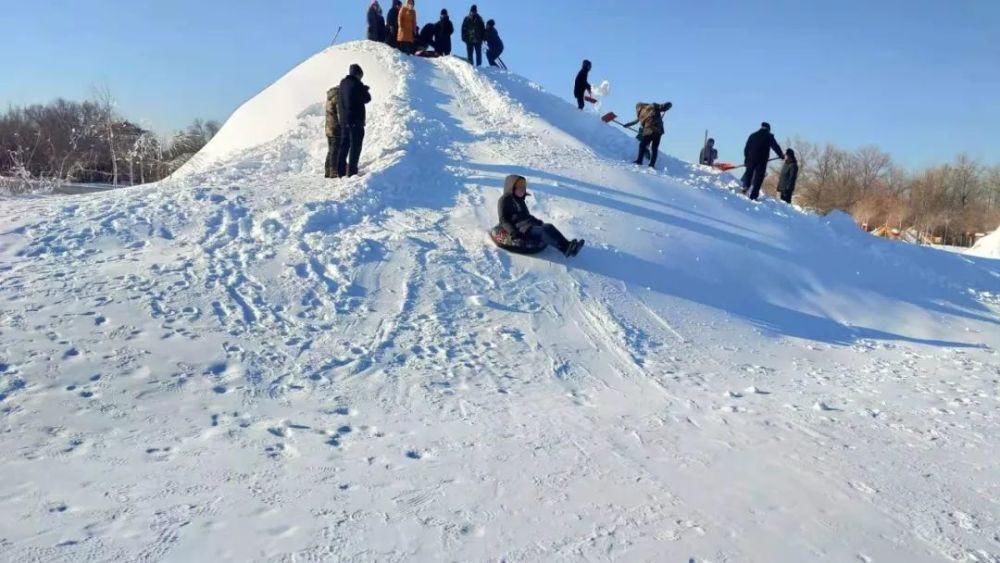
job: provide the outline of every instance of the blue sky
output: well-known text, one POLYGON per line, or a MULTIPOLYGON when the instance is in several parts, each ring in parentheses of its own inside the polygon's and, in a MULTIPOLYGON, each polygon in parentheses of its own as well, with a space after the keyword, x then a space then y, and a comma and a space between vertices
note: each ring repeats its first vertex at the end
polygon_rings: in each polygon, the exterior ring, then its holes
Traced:
MULTIPOLYGON (((1000 162, 1000 3, 994 0, 630 0, 483 0, 480 13, 496 20, 507 47, 504 57, 510 68, 568 99, 581 58, 593 60, 592 83, 609 79, 613 90, 606 106, 628 116, 635 101, 673 101, 663 145, 669 153, 693 160, 707 127, 716 138, 723 159, 738 160, 746 136, 763 120, 770 121, 779 140, 795 135, 852 148, 875 143, 909 168, 945 162, 962 151, 991 164, 1000 162)), ((338 25, 342 25, 341 40, 363 38, 367 0, 47 0, 11 3, 0 12, 1 46, 5 55, 0 81, 0 105, 45 102, 57 97, 84 98, 101 85, 111 88, 123 113, 163 133, 185 126, 195 117, 224 119, 241 103, 301 61, 329 44, 338 25)), ((443 6, 458 24, 471 2, 416 0, 419 24, 435 18, 443 6)))

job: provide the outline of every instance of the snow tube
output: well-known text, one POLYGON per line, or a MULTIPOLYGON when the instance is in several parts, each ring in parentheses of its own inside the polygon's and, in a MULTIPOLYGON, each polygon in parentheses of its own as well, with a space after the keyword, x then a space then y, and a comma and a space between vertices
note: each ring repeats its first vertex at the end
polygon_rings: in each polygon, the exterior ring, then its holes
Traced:
POLYGON ((547 246, 544 242, 520 236, 513 235, 501 226, 497 225, 489 231, 490 238, 498 247, 511 252, 522 254, 535 254, 545 250, 547 246))

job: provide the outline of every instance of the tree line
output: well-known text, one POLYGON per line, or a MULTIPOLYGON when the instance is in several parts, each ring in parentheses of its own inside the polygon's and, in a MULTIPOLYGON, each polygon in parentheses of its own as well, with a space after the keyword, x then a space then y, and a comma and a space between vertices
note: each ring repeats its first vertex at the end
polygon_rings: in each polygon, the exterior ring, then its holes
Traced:
POLYGON ((171 174, 195 154, 213 137, 220 127, 218 122, 198 119, 185 129, 165 139, 117 113, 112 96, 104 91, 85 101, 80 102, 58 99, 50 103, 8 108, 0 117, 0 176, 5 178, 8 189, 22 192, 41 185, 66 182, 111 184, 115 186, 140 184, 160 180, 171 174))
MULTIPOLYGON (((1000 165, 987 166, 963 154, 956 156, 953 162, 909 173, 895 163, 889 154, 876 147, 870 146, 854 150, 846 150, 830 144, 820 145, 796 138, 786 145, 795 148, 800 170, 795 195, 795 203, 823 214, 836 210, 848 212, 867 231, 879 231, 889 236, 913 235, 918 241, 961 246, 971 245, 977 233, 988 233, 1000 226, 1000 165)), ((775 192, 776 173, 769 176, 768 192, 775 192)))

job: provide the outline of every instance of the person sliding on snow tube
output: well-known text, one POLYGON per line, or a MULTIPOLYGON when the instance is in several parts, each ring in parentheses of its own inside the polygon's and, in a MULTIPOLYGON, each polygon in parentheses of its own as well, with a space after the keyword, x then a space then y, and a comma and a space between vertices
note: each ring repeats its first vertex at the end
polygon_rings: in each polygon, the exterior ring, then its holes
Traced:
POLYGON ((524 199, 528 196, 525 178, 518 175, 508 175, 505 181, 503 194, 498 201, 499 224, 490 232, 495 243, 502 248, 514 252, 530 254, 542 251, 549 245, 556 247, 566 257, 575 256, 584 245, 585 241, 575 239, 570 241, 552 224, 545 223, 530 214, 524 199))
POLYGON ((642 165, 648 150, 650 160, 649 167, 655 169, 660 141, 665 131, 662 114, 671 109, 673 103, 669 102, 662 104, 641 102, 636 104, 637 119, 623 125, 628 128, 639 123, 640 127, 638 138, 640 142, 638 157, 634 164, 642 165))

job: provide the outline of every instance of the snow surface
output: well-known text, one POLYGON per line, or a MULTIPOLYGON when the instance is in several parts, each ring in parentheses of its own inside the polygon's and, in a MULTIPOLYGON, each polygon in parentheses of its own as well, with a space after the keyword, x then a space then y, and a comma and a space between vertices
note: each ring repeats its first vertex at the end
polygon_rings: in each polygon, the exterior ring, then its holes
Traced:
POLYGON ((965 253, 972 256, 990 258, 996 258, 1000 259, 1000 227, 990 234, 976 242, 974 246, 965 253))
POLYGON ((664 156, 661 172, 632 166, 634 140, 517 75, 472 69, 457 58, 414 60, 363 41, 323 50, 239 109, 198 159, 162 184, 74 197, 4 199, 0 209, 0 559, 12 561, 617 560, 642 561, 1000 561, 1000 329, 1000 263, 873 238, 841 214, 821 218, 774 201, 755 203, 733 194, 734 179, 664 156), (374 95, 359 179, 323 180, 322 98, 352 62, 361 62, 374 95), (589 244, 575 260, 548 253, 529 258, 499 252, 487 239, 504 176, 512 172, 529 178, 533 211, 589 244))

